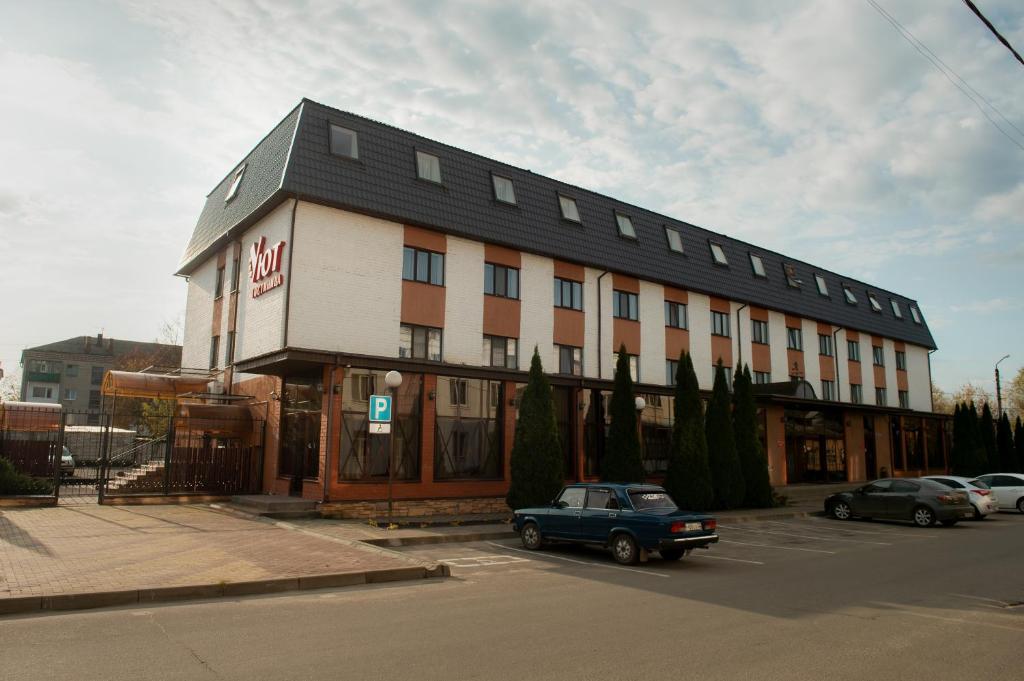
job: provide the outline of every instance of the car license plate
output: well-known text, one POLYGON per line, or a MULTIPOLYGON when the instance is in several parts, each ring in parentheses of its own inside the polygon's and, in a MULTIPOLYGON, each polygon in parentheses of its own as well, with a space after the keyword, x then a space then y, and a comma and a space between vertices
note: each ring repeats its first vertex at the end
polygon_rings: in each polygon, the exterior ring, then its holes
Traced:
POLYGON ((687 522, 685 525, 685 530, 689 532, 690 531, 700 531, 702 528, 702 523, 698 522, 687 522))

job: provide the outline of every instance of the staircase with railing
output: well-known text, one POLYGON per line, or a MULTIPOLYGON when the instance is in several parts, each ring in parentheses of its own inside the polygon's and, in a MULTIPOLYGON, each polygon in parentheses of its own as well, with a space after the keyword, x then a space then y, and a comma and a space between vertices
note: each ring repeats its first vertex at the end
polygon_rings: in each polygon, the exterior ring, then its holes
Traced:
POLYGON ((107 469, 108 475, 106 486, 106 494, 115 494, 153 492, 162 491, 164 482, 167 440, 167 436, 163 435, 109 456, 107 469))

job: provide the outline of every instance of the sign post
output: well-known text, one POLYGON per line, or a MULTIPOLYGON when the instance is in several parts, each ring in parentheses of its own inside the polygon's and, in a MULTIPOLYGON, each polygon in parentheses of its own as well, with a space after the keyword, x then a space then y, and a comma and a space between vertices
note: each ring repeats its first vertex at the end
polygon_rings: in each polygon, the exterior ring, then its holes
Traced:
POLYGON ((369 430, 371 434, 385 434, 389 435, 388 448, 388 483, 387 487, 388 505, 388 525, 390 530, 392 525, 393 511, 393 493, 394 461, 395 438, 391 428, 393 405, 397 404, 398 390, 402 382, 402 377, 399 372, 392 370, 385 375, 385 383, 390 390, 390 395, 374 395, 370 396, 369 421, 369 430))

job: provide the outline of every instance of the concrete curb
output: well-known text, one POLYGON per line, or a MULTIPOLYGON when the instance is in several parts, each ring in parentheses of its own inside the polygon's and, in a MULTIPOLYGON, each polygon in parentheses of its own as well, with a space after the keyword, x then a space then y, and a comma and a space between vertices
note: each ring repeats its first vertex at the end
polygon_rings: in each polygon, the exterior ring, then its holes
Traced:
POLYGON ((394 568, 237 582, 148 588, 129 590, 24 597, 0 598, 0 616, 41 612, 81 610, 129 605, 162 603, 322 589, 451 576, 449 566, 442 564, 394 568))
POLYGON ((391 537, 377 538, 358 540, 368 544, 380 547, 394 547, 454 543, 462 543, 518 537, 512 529, 496 531, 450 534, 445 534, 405 537, 391 537))

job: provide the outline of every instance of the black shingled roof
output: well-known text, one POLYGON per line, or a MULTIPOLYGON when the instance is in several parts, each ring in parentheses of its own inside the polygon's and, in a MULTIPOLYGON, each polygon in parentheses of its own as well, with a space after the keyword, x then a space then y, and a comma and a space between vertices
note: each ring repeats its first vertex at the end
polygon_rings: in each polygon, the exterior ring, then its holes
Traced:
POLYGON ((615 272, 933 348, 936 344, 926 324, 913 322, 909 308, 914 300, 747 243, 615 199, 468 152, 375 121, 303 99, 243 160, 247 168, 235 200, 223 203, 235 169, 231 170, 209 195, 177 274, 186 274, 227 241, 289 196, 615 272), (343 158, 329 154, 328 135, 331 122, 359 133, 359 160, 343 158), (440 157, 442 185, 416 178, 415 150, 426 151, 440 157), (495 201, 490 174, 502 175, 514 180, 517 205, 511 206, 495 201), (576 200, 582 224, 562 220, 557 197, 559 192, 576 200), (629 214, 638 237, 634 241, 618 236, 614 211, 629 214), (665 226, 679 230, 686 254, 669 251, 665 226), (715 265, 708 241, 719 243, 728 257, 729 267, 715 265), (753 276, 749 253, 761 256, 768 279, 753 276), (796 289, 787 284, 783 266, 792 266, 803 285, 796 289), (813 275, 824 277, 830 297, 818 294, 813 275), (845 284, 856 294, 858 305, 846 303, 842 288, 845 284), (866 295, 870 291, 878 298, 883 311, 873 312, 866 295), (889 299, 899 302, 904 319, 895 318, 889 299))

